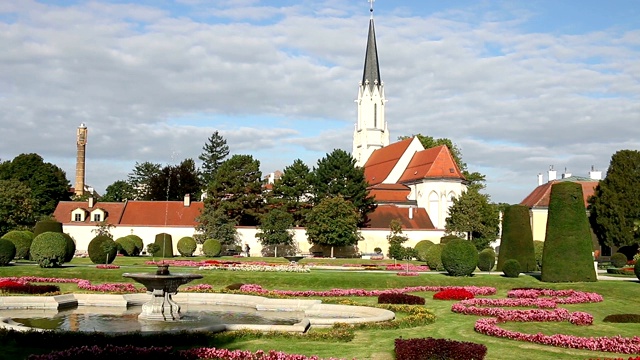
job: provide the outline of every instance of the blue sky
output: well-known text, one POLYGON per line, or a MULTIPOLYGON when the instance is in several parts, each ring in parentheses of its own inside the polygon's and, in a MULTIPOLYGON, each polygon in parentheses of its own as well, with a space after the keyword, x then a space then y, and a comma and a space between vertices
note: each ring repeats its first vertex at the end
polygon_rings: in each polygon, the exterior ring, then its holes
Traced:
MULTIPOLYGON (((136 162, 150 161, 166 164, 198 156, 207 138, 218 129, 228 140, 232 153, 254 155, 265 173, 286 167, 299 157, 310 166, 337 147, 350 151, 358 83, 361 77, 370 6, 366 0, 287 1, 232 0, 208 1, 26 1, 0 3, 0 46, 7 50, 0 53, 0 159, 7 160, 21 153, 35 152, 64 169, 72 181, 75 167, 75 128, 82 122, 89 127, 87 182, 101 191, 116 180, 125 179, 136 162)), ((469 169, 487 175, 487 190, 495 202, 519 203, 537 184, 535 176, 552 166, 585 177, 592 165, 605 172, 612 154, 619 149, 639 149, 640 83, 640 4, 635 0, 590 1, 433 1, 376 0, 374 4, 380 66, 388 101, 386 117, 392 138, 416 133, 449 138, 460 147, 469 169)))

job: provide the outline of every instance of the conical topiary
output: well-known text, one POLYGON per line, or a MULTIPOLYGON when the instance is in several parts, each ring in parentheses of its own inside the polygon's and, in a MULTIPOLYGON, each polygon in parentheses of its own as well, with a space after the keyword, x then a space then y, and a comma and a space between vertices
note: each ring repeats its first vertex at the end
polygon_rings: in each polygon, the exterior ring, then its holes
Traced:
POLYGON ((529 208, 522 205, 512 205, 504 208, 503 219, 503 226, 497 265, 497 271, 502 271, 503 264, 509 259, 516 259, 520 265, 521 272, 528 272, 537 270, 537 265, 535 259, 535 252, 529 214, 529 208))
POLYGON ((553 184, 551 190, 545 241, 543 252, 541 280, 545 282, 588 282, 597 281, 592 255, 592 247, 591 234, 584 204, 581 184, 566 181, 553 184))
POLYGON ((155 257, 165 258, 174 256, 173 251, 173 247, 172 236, 167 233, 160 233, 155 236, 154 243, 159 246, 159 250, 152 255, 155 257))

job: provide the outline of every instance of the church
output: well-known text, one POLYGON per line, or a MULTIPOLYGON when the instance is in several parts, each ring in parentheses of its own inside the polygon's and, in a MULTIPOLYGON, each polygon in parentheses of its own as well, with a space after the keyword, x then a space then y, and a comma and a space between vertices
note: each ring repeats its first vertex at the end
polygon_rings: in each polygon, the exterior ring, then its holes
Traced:
POLYGON ((356 161, 356 165, 363 167, 371 195, 375 196, 378 206, 375 212, 370 215, 370 227, 375 228, 389 227, 389 222, 395 218, 401 220, 405 229, 443 229, 452 202, 466 190, 465 179, 448 148, 444 145, 428 149, 424 148, 417 137, 410 138, 391 144, 388 126, 385 116, 386 99, 380 70, 373 15, 373 8, 371 8, 363 74, 358 90, 357 107, 357 119, 354 130, 352 155, 356 161))

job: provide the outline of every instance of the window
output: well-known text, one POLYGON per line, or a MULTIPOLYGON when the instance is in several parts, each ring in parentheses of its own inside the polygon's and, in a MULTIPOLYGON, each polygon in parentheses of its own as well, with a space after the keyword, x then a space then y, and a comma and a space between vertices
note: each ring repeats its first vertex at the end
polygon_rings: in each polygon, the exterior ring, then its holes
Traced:
POLYGON ((101 220, 101 214, 98 213, 93 215, 93 221, 96 222, 100 222, 101 220))
POLYGON ((374 104, 374 128, 377 128, 377 104, 374 104))
POLYGON ((80 222, 81 220, 82 222, 82 215, 78 213, 74 214, 74 221, 80 222))

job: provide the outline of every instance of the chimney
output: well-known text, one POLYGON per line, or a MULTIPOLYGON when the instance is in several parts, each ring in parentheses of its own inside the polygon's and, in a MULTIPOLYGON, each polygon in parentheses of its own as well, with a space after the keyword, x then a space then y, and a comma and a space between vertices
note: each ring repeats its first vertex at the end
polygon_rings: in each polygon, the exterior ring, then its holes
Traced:
POLYGON ((565 179, 570 177, 573 175, 569 172, 568 172, 566 167, 565 166, 565 171, 562 175, 562 179, 565 179))
POLYGON ((88 199, 88 206, 89 208, 93 208, 94 206, 94 200, 93 196, 90 196, 88 199))
POLYGON ((551 164, 548 173, 548 181, 550 182, 556 180, 557 173, 556 172, 551 164))
POLYGON ((409 211, 408 215, 410 220, 414 219, 413 218, 413 207, 409 207, 409 211))
POLYGON ((602 172, 600 171, 595 170, 595 168, 592 164, 591 169, 589 172, 589 178, 593 180, 602 180, 602 172))
POLYGON ((541 173, 539 173, 537 177, 538 177, 538 186, 542 185, 543 183, 543 174, 541 173))
POLYGON ((87 137, 87 127, 83 122, 77 129, 77 149, 76 170, 75 183, 74 187, 76 196, 83 196, 85 193, 85 164, 87 137))
POLYGON ((191 202, 190 195, 191 194, 185 194, 184 197, 183 203, 184 207, 189 207, 191 202))

